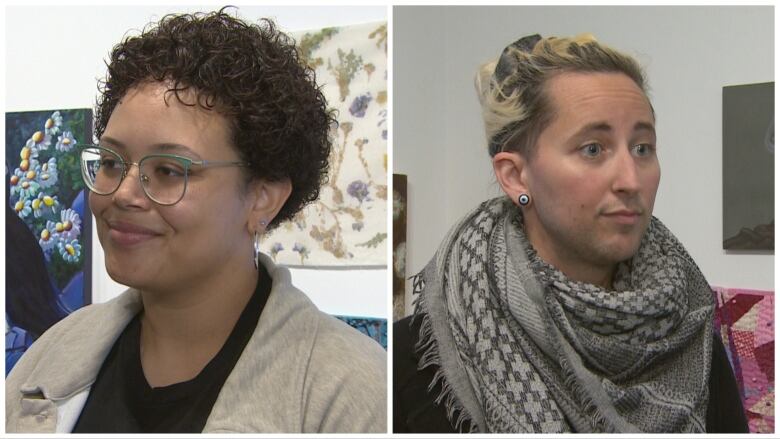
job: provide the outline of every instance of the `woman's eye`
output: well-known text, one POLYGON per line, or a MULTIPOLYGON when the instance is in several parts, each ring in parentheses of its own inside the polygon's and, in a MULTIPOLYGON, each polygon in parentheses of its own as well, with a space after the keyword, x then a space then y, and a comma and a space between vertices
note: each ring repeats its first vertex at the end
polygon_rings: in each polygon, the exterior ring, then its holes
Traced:
POLYGON ((650 144, 639 144, 634 146, 634 151, 635 155, 639 157, 643 157, 651 155, 654 151, 654 146, 650 144))
POLYGON ((115 159, 109 158, 104 158, 100 160, 100 167, 109 169, 113 169, 117 167, 118 165, 117 161, 115 159))
POLYGON ((173 167, 169 166, 158 166, 156 169, 156 174, 161 176, 168 177, 184 177, 184 171, 178 168, 173 167))
POLYGON ((580 149, 581 153, 587 157, 596 157, 601 153, 603 149, 601 145, 596 143, 592 143, 584 146, 580 149))

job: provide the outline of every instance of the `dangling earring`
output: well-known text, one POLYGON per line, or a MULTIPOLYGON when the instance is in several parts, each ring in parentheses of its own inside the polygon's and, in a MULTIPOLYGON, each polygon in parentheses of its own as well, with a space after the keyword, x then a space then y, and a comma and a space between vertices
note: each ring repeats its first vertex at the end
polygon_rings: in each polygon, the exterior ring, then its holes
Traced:
POLYGON ((521 206, 525 206, 529 204, 530 202, 530 196, 524 193, 519 195, 518 201, 521 206))
POLYGON ((256 230, 254 234, 253 259, 256 271, 257 270, 259 270, 260 248, 260 236, 259 234, 256 230))
MULTIPOLYGON (((259 270, 260 261, 260 235, 257 230, 254 233, 253 257, 253 259, 256 270, 259 270)), ((261 220, 260 225, 265 228, 267 224, 267 220, 261 220)))

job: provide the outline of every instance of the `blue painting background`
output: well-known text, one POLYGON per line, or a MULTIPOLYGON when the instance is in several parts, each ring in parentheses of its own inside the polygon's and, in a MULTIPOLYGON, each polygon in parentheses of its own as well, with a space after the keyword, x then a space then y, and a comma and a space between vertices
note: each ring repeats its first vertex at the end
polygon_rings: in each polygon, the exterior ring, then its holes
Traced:
POLYGON ((370 337, 376 341, 386 350, 387 348, 387 319, 345 316, 333 316, 348 324, 354 328, 370 337))

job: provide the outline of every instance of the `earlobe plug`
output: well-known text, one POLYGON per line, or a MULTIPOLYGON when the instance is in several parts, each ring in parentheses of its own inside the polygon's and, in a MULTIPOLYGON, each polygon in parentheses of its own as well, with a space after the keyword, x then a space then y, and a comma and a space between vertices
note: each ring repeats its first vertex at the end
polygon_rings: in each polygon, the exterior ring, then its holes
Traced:
POLYGON ((518 197, 518 201, 521 206, 525 206, 529 204, 530 202, 530 197, 526 194, 522 194, 518 197))

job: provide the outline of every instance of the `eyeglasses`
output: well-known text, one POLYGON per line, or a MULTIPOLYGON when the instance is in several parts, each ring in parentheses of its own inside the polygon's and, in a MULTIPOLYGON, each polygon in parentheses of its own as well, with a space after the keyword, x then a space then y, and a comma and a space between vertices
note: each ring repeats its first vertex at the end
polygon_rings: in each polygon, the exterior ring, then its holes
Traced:
POLYGON ((128 173, 131 165, 136 165, 139 169, 139 178, 145 194, 153 201, 161 205, 173 205, 180 201, 185 194, 190 170, 193 166, 207 167, 228 166, 249 166, 247 162, 231 161, 198 161, 182 156, 171 154, 154 154, 145 156, 137 163, 124 160, 117 152, 101 146, 93 145, 85 145, 81 148, 80 157, 82 175, 86 185, 93 192, 99 195, 111 195, 117 190, 128 173))

